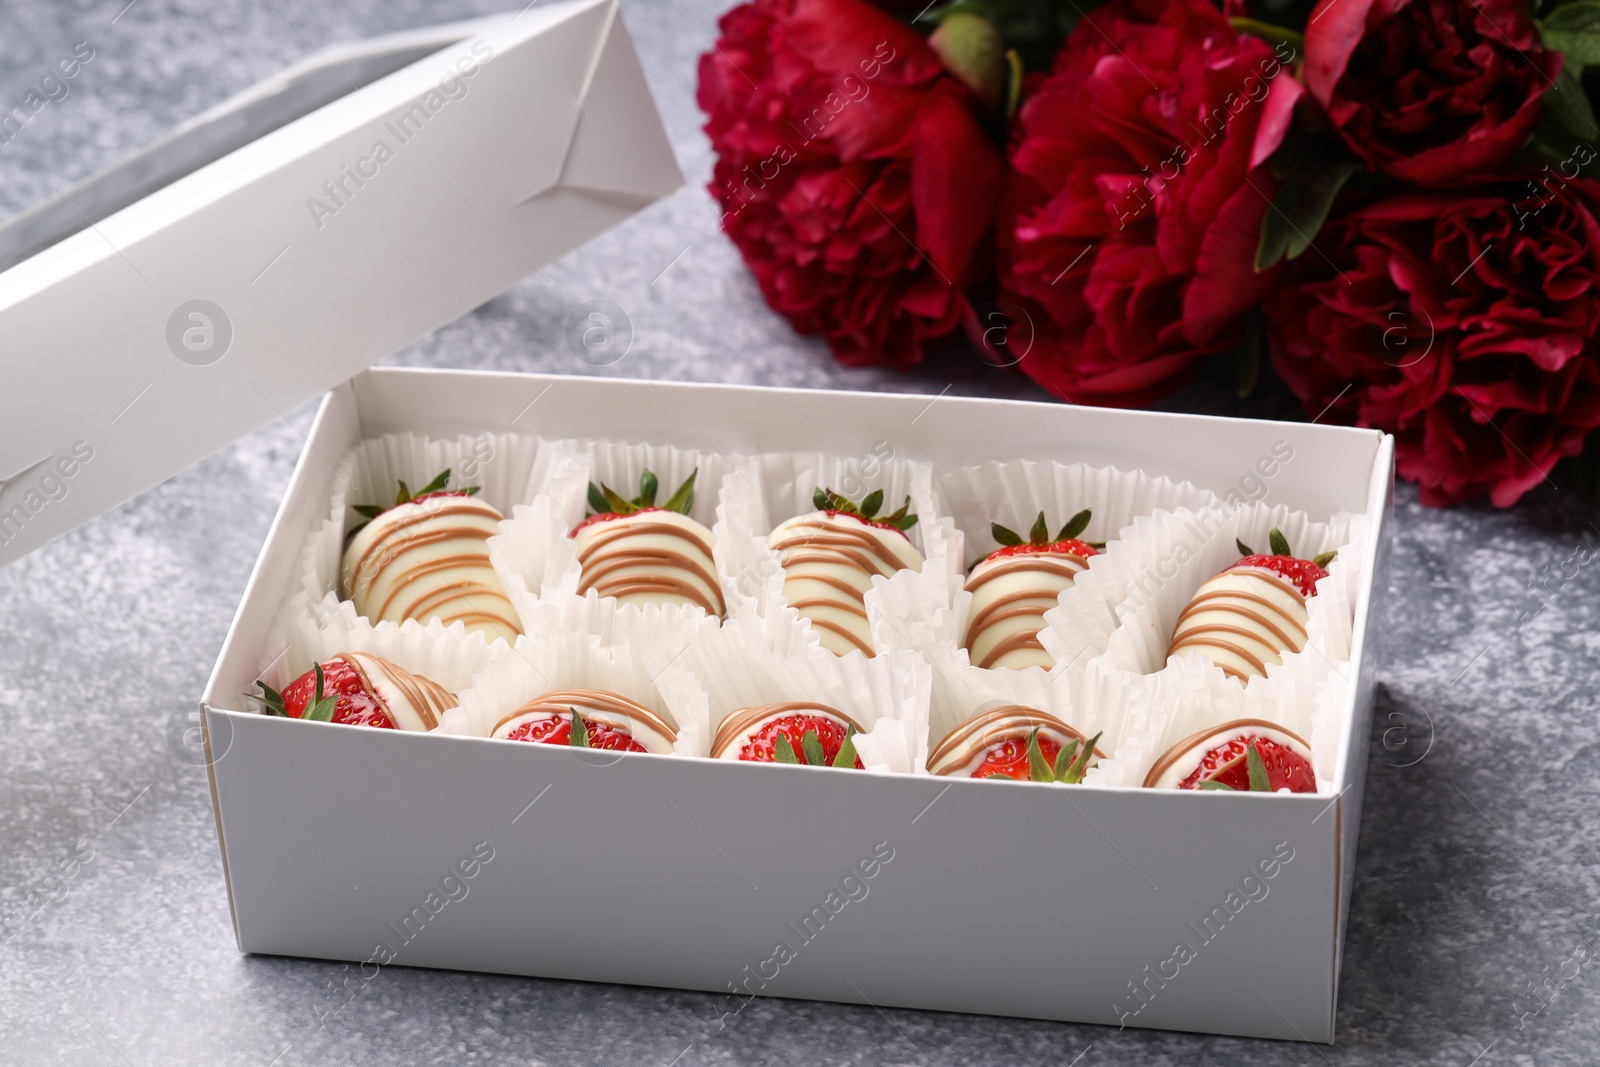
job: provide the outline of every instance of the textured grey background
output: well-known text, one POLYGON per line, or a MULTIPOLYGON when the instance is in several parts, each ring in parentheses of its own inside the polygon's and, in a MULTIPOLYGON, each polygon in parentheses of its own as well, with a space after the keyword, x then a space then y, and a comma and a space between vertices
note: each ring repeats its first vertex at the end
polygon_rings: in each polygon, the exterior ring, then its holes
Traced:
MULTIPOLYGON (((614 1064, 798 1063, 1013 1064, 1591 1064, 1600 1059, 1600 926, 1595 919, 1600 861, 1595 687, 1600 678, 1596 567, 1578 567, 1573 550, 1600 537, 1589 512, 1545 486, 1514 511, 1424 509, 1402 488, 1380 693, 1334 1048, 782 1001, 758 1001, 719 1033, 712 998, 686 993, 389 968, 348 1006, 336 991, 340 965, 240 956, 234 948, 203 769, 186 763, 172 737, 202 686, 301 445, 300 431, 280 421, 0 573, 0 1063, 149 1064, 475 1063, 614 1064)), ((952 346, 911 377, 844 369, 765 310, 701 190, 710 162, 693 97, 694 62, 714 35, 719 0, 636 0, 624 9, 691 187, 394 358, 395 363, 580 373, 590 371, 559 342, 566 312, 586 299, 609 298, 630 311, 638 337, 631 355, 603 373, 627 376, 1016 396, 1037 391, 952 346)), ((325 43, 494 11, 496 1, 144 0, 81 4, 0 1, 0 111, 15 106, 55 60, 86 39, 97 51, 64 100, 48 105, 0 154, 0 218, 27 207, 325 43)), ((1220 368, 1170 403, 1184 410, 1285 412, 1276 393, 1238 405, 1220 368)), ((288 416, 304 430, 312 408, 288 416)))

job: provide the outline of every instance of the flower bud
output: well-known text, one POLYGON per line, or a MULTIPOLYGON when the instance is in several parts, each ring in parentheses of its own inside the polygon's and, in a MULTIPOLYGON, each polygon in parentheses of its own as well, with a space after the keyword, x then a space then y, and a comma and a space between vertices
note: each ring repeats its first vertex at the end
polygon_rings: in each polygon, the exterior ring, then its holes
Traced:
POLYGON ((948 70, 986 104, 993 106, 1001 97, 1007 71, 1004 43, 1000 34, 990 22, 975 13, 957 11, 944 18, 929 39, 929 44, 948 70))

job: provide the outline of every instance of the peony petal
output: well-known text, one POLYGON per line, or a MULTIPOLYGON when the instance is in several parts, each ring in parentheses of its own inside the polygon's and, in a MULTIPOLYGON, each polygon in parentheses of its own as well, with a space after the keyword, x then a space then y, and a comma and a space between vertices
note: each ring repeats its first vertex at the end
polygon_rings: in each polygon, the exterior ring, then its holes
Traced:
POLYGON ((927 253, 943 277, 952 285, 961 285, 976 247, 991 229, 1002 186, 1003 166, 999 153, 968 109, 965 92, 948 79, 936 83, 918 111, 912 161, 912 195, 915 208, 918 247, 927 253))

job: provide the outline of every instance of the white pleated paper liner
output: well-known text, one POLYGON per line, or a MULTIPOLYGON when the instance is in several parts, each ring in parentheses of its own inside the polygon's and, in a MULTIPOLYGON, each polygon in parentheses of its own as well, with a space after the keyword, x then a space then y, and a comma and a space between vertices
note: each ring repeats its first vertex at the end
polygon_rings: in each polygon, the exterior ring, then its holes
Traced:
POLYGON ((461 705, 442 716, 439 732, 489 738, 497 723, 530 701, 561 689, 594 689, 618 694, 653 710, 679 733, 673 752, 684 755, 703 755, 710 745, 703 699, 696 687, 667 678, 667 687, 678 686, 674 707, 669 707, 653 674, 636 651, 628 646, 604 646, 596 634, 558 633, 535 638, 520 636, 514 649, 500 654, 460 693, 461 705))
MULTIPOLYGON (((321 623, 342 614, 340 576, 347 531, 363 520, 353 509, 358 504, 388 505, 394 501, 401 479, 415 492, 448 467, 451 471, 451 488, 479 485, 478 497, 509 516, 515 506, 532 501, 544 484, 573 466, 570 444, 525 435, 488 433, 442 440, 411 433, 396 433, 362 442, 339 460, 326 519, 309 533, 301 551, 297 576, 281 615, 309 615, 321 623)), ((379 628, 395 625, 390 622, 379 622, 379 628)))
POLYGON ((864 769, 905 773, 923 771, 927 756, 927 715, 932 670, 921 656, 901 649, 874 657, 836 656, 810 641, 782 653, 767 648, 758 622, 735 618, 713 634, 693 644, 661 673, 662 698, 679 714, 678 701, 687 702, 683 713, 692 713, 703 699, 710 739, 726 716, 742 708, 792 701, 822 703, 848 715, 863 728, 854 741, 864 769))
POLYGON ((318 664, 342 653, 366 653, 382 657, 407 670, 435 682, 453 694, 469 687, 474 676, 487 668, 497 654, 509 653, 503 641, 488 647, 479 635, 467 635, 459 622, 448 628, 435 619, 425 624, 413 620, 374 627, 355 613, 352 605, 344 601, 344 609, 319 617, 309 611, 285 612, 269 636, 259 677, 278 690, 318 664))
MULTIPOLYGON (((1114 753, 1146 717, 1143 713, 1154 687, 1142 677, 1110 674, 1095 668, 1070 672, 1033 667, 1015 670, 982 669, 968 665, 966 658, 948 654, 931 657, 932 685, 929 715, 929 752, 936 748, 952 730, 984 710, 1007 705, 1018 705, 1049 713, 1090 738, 1101 735, 1096 747, 1103 753, 1114 753)), ((1099 784, 1100 774, 1092 770, 1085 777, 1084 784, 1099 784)))
POLYGON ((1122 677, 1130 683, 1149 687, 1133 718, 1133 727, 1112 758, 1102 761, 1098 784, 1141 788, 1152 765, 1173 746, 1199 732, 1238 719, 1258 719, 1277 724, 1306 740, 1311 748, 1319 793, 1330 793, 1338 739, 1348 693, 1347 664, 1337 664, 1320 656, 1302 656, 1293 664, 1245 687, 1197 657, 1176 658, 1160 675, 1122 677))
MULTIPOLYGON (((583 574, 571 532, 588 514, 587 490, 590 482, 602 483, 627 500, 637 496, 643 470, 650 469, 659 480, 657 503, 662 505, 690 474, 697 472, 690 517, 711 529, 716 541, 712 555, 721 584, 726 588, 730 573, 724 566, 720 512, 723 487, 732 473, 734 461, 721 455, 668 446, 602 441, 562 441, 563 458, 572 457, 571 463, 550 464, 551 475, 528 505, 516 508, 489 543, 490 559, 528 633, 547 632, 551 613, 539 606, 547 601, 563 604, 577 597, 583 574)), ((618 605, 617 619, 626 618, 641 610, 639 605, 618 605)))
MULTIPOLYGON (((958 529, 942 515, 934 489, 932 465, 893 457, 892 453, 851 458, 816 452, 764 453, 744 459, 726 483, 723 505, 726 528, 725 542, 718 541, 730 574, 728 588, 730 617, 751 614, 764 618, 782 616, 789 607, 783 592, 781 554, 767 546, 770 532, 784 521, 816 510, 813 497, 817 488, 830 489, 858 503, 875 490, 883 493, 882 515, 891 514, 908 500, 919 521, 905 534, 925 560, 920 571, 901 570, 890 578, 874 577, 874 590, 892 581, 916 604, 912 617, 947 605, 952 588, 957 588, 962 548, 958 529)), ((886 644, 879 634, 874 593, 867 592, 866 607, 875 647, 913 647, 907 643, 886 644)), ((808 620, 795 616, 798 623, 817 641, 808 620)))
MULTIPOLYGON (((1307 600, 1309 640, 1303 655, 1348 656, 1353 614, 1352 590, 1359 587, 1365 517, 1341 512, 1325 524, 1285 507, 1256 503, 1237 508, 1161 513, 1138 520, 1123 531, 1114 561, 1109 552, 1099 581, 1120 586, 1124 595, 1114 608, 1116 623, 1099 658, 1107 669, 1148 675, 1163 669, 1176 620, 1200 585, 1239 559, 1238 540, 1266 553, 1270 529, 1280 528, 1297 557, 1308 558, 1327 551, 1340 550, 1316 596, 1307 600)), ((1104 626, 1104 602, 1091 597, 1097 587, 1074 585, 1046 615, 1040 641, 1059 660, 1088 633, 1104 626)))

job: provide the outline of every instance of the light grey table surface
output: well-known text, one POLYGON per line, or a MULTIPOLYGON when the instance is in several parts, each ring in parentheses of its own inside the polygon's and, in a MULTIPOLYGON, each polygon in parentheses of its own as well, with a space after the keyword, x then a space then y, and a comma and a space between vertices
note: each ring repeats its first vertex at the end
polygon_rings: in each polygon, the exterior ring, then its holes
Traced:
MULTIPOLYGON (((388 968, 364 996, 334 1016, 336 964, 240 956, 233 941, 204 772, 171 739, 203 685, 294 463, 313 409, 307 405, 0 573, 0 1063, 143 1064, 497 1063, 588 1064, 1256 1064, 1592 1064, 1600 1060, 1600 925, 1595 920, 1600 859, 1597 570, 1572 563, 1577 546, 1600 540, 1593 514, 1546 486, 1510 513, 1477 506, 1431 511, 1402 487, 1382 647, 1380 689, 1334 1047, 1312 1046, 777 1000, 759 1000, 719 1033, 712 998, 684 992, 388 968)), ((632 352, 607 375, 1027 397, 1039 391, 951 346, 914 375, 845 370, 765 309, 702 190, 711 162, 693 97, 695 62, 715 34, 718 0, 636 0, 623 6, 690 187, 392 358, 392 363, 595 374, 559 340, 568 310, 602 296, 628 309, 638 335, 632 352)), ((26 208, 326 43, 496 11, 495 1, 121 0, 79 4, 0 0, 0 111, 9 110, 80 40, 96 49, 84 72, 0 151, 0 218, 26 208)), ((1281 397, 1235 403, 1219 371, 1170 403, 1188 410, 1272 413, 1281 397)))

